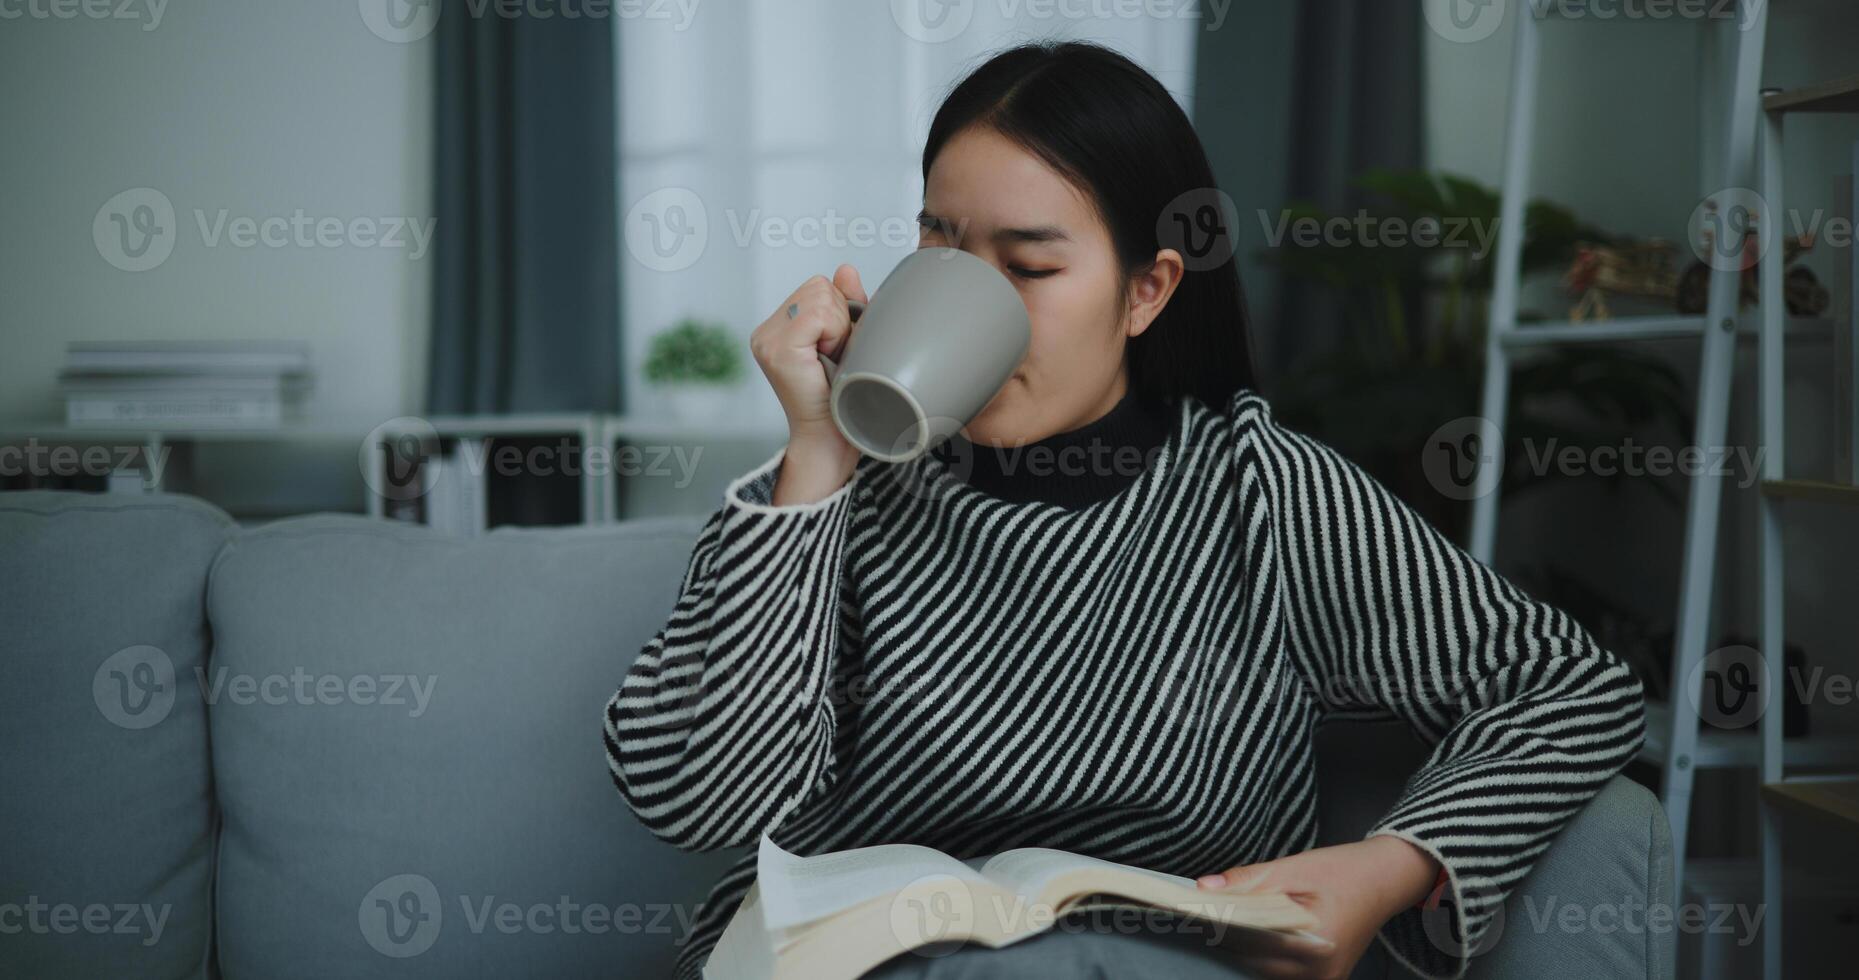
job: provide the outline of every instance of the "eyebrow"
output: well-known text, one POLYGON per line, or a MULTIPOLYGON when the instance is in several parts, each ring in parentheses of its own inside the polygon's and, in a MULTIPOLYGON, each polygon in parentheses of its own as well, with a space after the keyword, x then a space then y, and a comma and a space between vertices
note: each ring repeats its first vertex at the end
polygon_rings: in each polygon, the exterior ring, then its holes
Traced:
MULTIPOLYGON (((1023 228, 1003 228, 995 230, 989 237, 998 242, 1047 243, 1071 241, 1071 236, 1062 228, 1051 225, 1023 228)), ((920 226, 932 226, 945 229, 952 227, 953 223, 924 209, 920 211, 917 219, 920 226)))

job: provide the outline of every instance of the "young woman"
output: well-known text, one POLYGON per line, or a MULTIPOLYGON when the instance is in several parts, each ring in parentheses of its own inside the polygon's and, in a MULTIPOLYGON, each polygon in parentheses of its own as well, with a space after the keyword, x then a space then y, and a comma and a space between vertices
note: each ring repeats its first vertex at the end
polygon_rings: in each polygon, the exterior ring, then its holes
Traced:
MULTIPOLYGON (((1536 601, 1446 540, 1376 482, 1325 445, 1278 425, 1254 386, 1240 282, 1231 256, 1197 259, 1164 241, 1169 211, 1215 184, 1190 122, 1160 84, 1121 55, 1071 42, 1009 49, 972 72, 939 107, 924 148, 923 244, 960 247, 992 263, 1017 286, 1032 320, 1025 361, 963 436, 906 465, 861 457, 833 427, 818 352, 834 353, 853 330, 847 301, 867 298, 851 266, 801 284, 754 333, 750 346, 788 416, 787 447, 733 484, 700 534, 670 620, 644 650, 604 712, 611 775, 638 818, 660 838, 691 851, 754 844, 765 831, 789 851, 809 854, 888 842, 918 842, 964 857, 1044 845, 1199 879, 1202 887, 1283 889, 1318 915, 1320 941, 1267 942, 1234 954, 1240 975, 1343 977, 1377 936, 1407 965, 1431 977, 1457 977, 1496 908, 1562 826, 1633 754, 1642 739, 1642 691, 1632 674, 1564 613, 1536 601), (1402 718, 1435 749, 1367 839, 1317 849, 1312 737, 1319 723, 1344 718, 1402 718)), ((714 888, 682 950, 677 975, 693 978, 754 876, 753 849, 714 888)))

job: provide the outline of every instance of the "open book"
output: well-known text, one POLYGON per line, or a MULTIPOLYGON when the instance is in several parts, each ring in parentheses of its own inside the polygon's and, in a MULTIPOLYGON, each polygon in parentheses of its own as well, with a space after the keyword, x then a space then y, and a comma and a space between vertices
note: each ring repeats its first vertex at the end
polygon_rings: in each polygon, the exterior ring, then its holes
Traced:
POLYGON ((791 855, 763 834, 759 847, 756 878, 710 955, 703 973, 706 980, 849 980, 904 952, 942 942, 969 941, 1001 949, 1048 929, 1064 914, 1081 909, 1122 906, 1170 911, 1205 924, 1215 943, 1227 928, 1296 932, 1314 927, 1317 920, 1308 910, 1281 893, 1237 894, 1200 890, 1191 879, 1053 849, 1019 847, 986 859, 960 860, 929 847, 904 844, 879 845, 809 857, 791 855))

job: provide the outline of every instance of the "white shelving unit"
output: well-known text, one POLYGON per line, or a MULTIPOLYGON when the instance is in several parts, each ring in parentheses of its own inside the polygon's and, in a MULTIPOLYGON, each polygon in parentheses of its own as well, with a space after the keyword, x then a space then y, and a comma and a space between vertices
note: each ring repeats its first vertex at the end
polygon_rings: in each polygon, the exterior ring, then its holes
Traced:
MULTIPOLYGON (((1780 362, 1784 340, 1831 338, 1847 325, 1783 315, 1780 242, 1770 248, 1759 289, 1765 303, 1754 314, 1740 310, 1741 274, 1728 263, 1713 264, 1705 315, 1632 317, 1594 323, 1519 323, 1519 298, 1525 205, 1529 192, 1541 44, 1539 19, 1525 10, 1517 19, 1503 169, 1497 255, 1491 303, 1482 416, 1504 432, 1512 359, 1527 349, 1552 345, 1696 339, 1701 348, 1693 446, 1724 446, 1734 358, 1740 340, 1755 339, 1760 360, 1765 475, 1772 483, 1763 495, 1763 649, 1772 706, 1781 703, 1784 661, 1780 623, 1780 541, 1773 502, 1789 495, 1772 484, 1781 479, 1780 362)), ((1696 711, 1706 672, 1697 668, 1706 656, 1724 478, 1704 467, 1689 482, 1669 703, 1648 707, 1648 735, 1640 757, 1662 768, 1661 796, 1673 829, 1675 891, 1682 896, 1693 784, 1697 769, 1740 768, 1779 776, 1784 748, 1779 710, 1770 710, 1763 719, 1763 738, 1719 730, 1701 731, 1696 711)), ((1715 109, 1715 145, 1723 188, 1753 188, 1756 178, 1758 124, 1764 105, 1760 86, 1770 4, 1756 0, 1741 0, 1737 18, 1718 23, 1716 29, 1734 31, 1728 76, 1715 109)), ((1768 104, 1770 157, 1780 154, 1780 111, 1859 110, 1859 79, 1850 79, 1768 104)), ((1848 739, 1812 737, 1786 740, 1788 762, 1805 768, 1859 765, 1859 745, 1848 739)), ((1500 499, 1495 489, 1474 501, 1470 550, 1482 562, 1493 558, 1500 499)), ((1763 191, 1771 214, 1781 214, 1779 167, 1767 167, 1763 191)), ((1776 831, 1765 816, 1765 854, 1777 853, 1776 831)), ((1853 460, 1859 476, 1859 420, 1855 417, 1853 460)), ((1770 900, 1771 923, 1779 921, 1779 901, 1770 900)), ((1771 878, 1769 896, 1779 896, 1778 878, 1771 878)), ((1778 976, 1779 959, 1773 959, 1768 975, 1778 976)))
MULTIPOLYGON (((1761 786, 1759 810, 1763 894, 1768 916, 1763 935, 1763 975, 1773 979, 1783 975, 1784 904, 1782 808, 1812 809, 1844 819, 1850 826, 1859 826, 1859 747, 1851 755, 1817 760, 1795 740, 1784 740, 1785 708, 1785 642, 1783 509, 1803 501, 1859 516, 1859 276, 1849 280, 1855 294, 1850 309, 1852 388, 1844 404, 1853 415, 1847 427, 1847 472, 1835 476, 1846 483, 1793 479, 1786 476, 1783 359, 1784 316, 1782 247, 1771 241, 1758 268, 1762 331, 1759 349, 1758 398, 1762 444, 1765 450, 1759 508, 1760 560, 1759 631, 1770 701, 1762 717, 1758 778, 1761 786), (1789 769, 1836 767, 1848 770, 1840 775, 1790 776, 1789 769)), ((1761 155, 1761 195, 1772 215, 1783 215, 1784 119, 1788 114, 1807 112, 1859 114, 1859 75, 1790 92, 1765 92, 1761 155)), ((1859 193, 1859 147, 1853 153, 1855 191, 1859 193)), ((1848 257, 1859 274, 1859 254, 1848 257)))

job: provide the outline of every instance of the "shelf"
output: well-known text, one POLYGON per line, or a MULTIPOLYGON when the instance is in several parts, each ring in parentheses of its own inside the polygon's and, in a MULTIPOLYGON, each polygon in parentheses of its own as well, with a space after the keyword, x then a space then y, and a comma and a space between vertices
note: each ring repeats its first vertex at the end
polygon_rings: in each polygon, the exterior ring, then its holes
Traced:
POLYGON ((718 439, 785 442, 787 438, 786 425, 735 421, 695 422, 649 416, 615 416, 609 422, 609 433, 613 438, 634 441, 643 438, 659 439, 668 441, 718 439))
POLYGON ((1833 818, 1844 822, 1853 827, 1859 827, 1859 777, 1832 777, 1821 779, 1807 778, 1791 779, 1765 785, 1762 792, 1770 801, 1788 806, 1796 810, 1833 818))
POLYGON ((286 423, 270 428, 132 426, 75 426, 57 421, 0 423, 0 441, 23 438, 78 445, 117 441, 134 441, 139 443, 153 439, 180 442, 277 442, 300 441, 359 441, 373 426, 365 422, 308 422, 286 423))
MULTIPOLYGON (((1704 329, 1704 316, 1633 316, 1577 323, 1569 321, 1544 321, 1520 324, 1500 334, 1503 344, 1511 348, 1576 343, 1613 343, 1617 342, 1700 338, 1704 329)), ((1832 337, 1833 321, 1820 317, 1788 317, 1783 335, 1791 339, 1832 337)), ((1753 309, 1745 311, 1738 319, 1738 339, 1754 339, 1759 334, 1759 318, 1753 309)))
MULTIPOLYGON (((1693 769, 1754 768, 1759 765, 1761 748, 1758 726, 1753 724, 1744 730, 1723 730, 1694 720, 1701 727, 1692 759, 1693 769)), ((1833 734, 1785 738, 1783 753, 1787 767, 1819 768, 1859 766, 1859 739, 1849 735, 1833 734)), ((1649 701, 1646 705, 1646 737, 1640 752, 1640 759, 1656 765, 1664 765, 1671 722, 1669 704, 1649 701)))
POLYGON ((1763 99, 1763 109, 1770 113, 1807 112, 1830 113, 1859 113, 1859 74, 1835 80, 1765 95, 1763 99))
POLYGON ((1853 505, 1859 505, 1859 487, 1828 482, 1827 481, 1797 480, 1762 481, 1761 492, 1766 496, 1781 499, 1810 500, 1818 502, 1853 505))
MULTIPOLYGON (((439 415, 423 418, 414 415, 415 428, 421 420, 439 434, 450 436, 512 436, 580 433, 589 430, 599 422, 601 416, 593 413, 535 413, 499 415, 495 414, 454 416, 439 415)), ((389 431, 406 431, 398 428, 389 431)))

